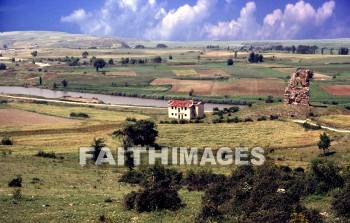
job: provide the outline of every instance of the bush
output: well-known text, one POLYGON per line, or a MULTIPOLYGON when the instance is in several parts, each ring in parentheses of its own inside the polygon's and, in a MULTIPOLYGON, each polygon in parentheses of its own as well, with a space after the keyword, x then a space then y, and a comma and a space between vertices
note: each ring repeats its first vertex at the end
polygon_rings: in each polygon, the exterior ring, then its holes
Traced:
POLYGON ((22 187, 22 178, 19 176, 11 180, 8 184, 9 187, 22 187))
POLYGON ((72 112, 71 114, 70 112, 70 117, 79 118, 89 118, 89 115, 85 113, 78 113, 72 112))
POLYGON ((266 121, 267 120, 265 116, 262 116, 258 118, 257 121, 266 121))
POLYGON ((342 216, 340 217, 350 218, 350 184, 347 185, 347 186, 334 195, 332 205, 333 209, 336 211, 337 215, 342 216))
POLYGON ((234 63, 233 59, 228 59, 227 61, 227 65, 230 66, 232 66, 234 63))
POLYGON ((274 120, 278 119, 278 116, 276 115, 270 115, 270 120, 274 120))
POLYGON ((11 139, 7 136, 6 136, 2 138, 1 143, 3 145, 13 145, 13 140, 11 139))
POLYGON ((265 101, 265 103, 273 103, 274 102, 273 97, 274 96, 268 96, 268 97, 265 101))
POLYGON ((5 70, 6 69, 6 65, 4 63, 0 63, 0 70, 5 70))
POLYGON ((253 122, 253 119, 249 118, 245 118, 244 121, 245 122, 253 122))
POLYGON ((137 212, 161 211, 165 209, 170 210, 177 210, 184 206, 180 198, 176 189, 172 185, 172 181, 181 181, 182 175, 175 170, 167 169, 160 165, 156 165, 149 168, 151 171, 144 183, 142 183, 143 188, 135 193, 135 191, 130 193, 124 197, 124 205, 127 210, 135 208, 137 212), (175 175, 175 179, 171 178, 175 175), (181 175, 181 177, 178 176, 181 175))
POLYGON ((179 120, 179 124, 187 124, 189 122, 187 120, 181 119, 179 120))
POLYGON ((196 173, 192 170, 190 170, 187 174, 184 180, 184 183, 189 191, 204 191, 210 184, 224 181, 226 179, 225 175, 219 174, 213 174, 213 173, 209 171, 203 170, 197 173, 196 173))
POLYGON ((319 125, 312 125, 306 122, 305 122, 301 125, 305 128, 303 129, 310 130, 317 130, 321 129, 321 126, 319 125))
POLYGON ((174 119, 169 122, 172 124, 178 124, 178 121, 174 119))
POLYGON ((46 158, 57 159, 62 159, 65 157, 61 156, 57 156, 54 151, 50 152, 38 151, 38 152, 35 156, 46 158))

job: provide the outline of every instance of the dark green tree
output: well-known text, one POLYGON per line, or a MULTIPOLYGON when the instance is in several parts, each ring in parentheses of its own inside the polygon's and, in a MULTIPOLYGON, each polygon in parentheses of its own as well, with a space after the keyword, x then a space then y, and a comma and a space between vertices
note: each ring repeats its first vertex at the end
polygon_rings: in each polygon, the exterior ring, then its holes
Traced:
POLYGON ((63 86, 63 87, 67 87, 68 83, 69 82, 65 79, 61 81, 61 82, 63 86))
POLYGON ((162 62, 162 58, 160 56, 156 56, 158 57, 153 58, 153 62, 156 63, 161 63, 162 62))
POLYGON ((164 44, 160 43, 161 44, 157 44, 156 48, 167 48, 168 46, 164 44))
POLYGON ((326 152, 330 146, 331 141, 329 136, 324 132, 323 134, 320 134, 320 140, 317 145, 318 145, 318 148, 323 150, 324 155, 326 155, 326 152))
POLYGON ((172 60, 173 59, 172 55, 169 55, 169 60, 172 60))
POLYGON ((15 63, 15 58, 12 58, 11 61, 13 63, 15 63))
POLYGON ((106 63, 104 59, 98 58, 93 62, 93 65, 95 68, 98 73, 98 71, 99 69, 105 67, 106 63))
POLYGON ((108 62, 109 65, 113 65, 114 63, 113 59, 111 57, 108 62))
POLYGON ((52 84, 52 88, 55 89, 57 88, 57 84, 55 82, 52 84))
POLYGON ((36 57, 38 53, 37 51, 32 51, 31 54, 33 57, 36 57))
POLYGON ((85 50, 82 54, 83 59, 84 58, 88 58, 86 57, 90 54, 86 51, 85 50))
POLYGON ((6 69, 6 65, 4 63, 0 63, 0 70, 5 70, 6 69))
POLYGON ((3 44, 3 48, 6 49, 7 49, 7 44, 3 44))
POLYGON ((123 128, 116 131, 113 134, 117 136, 122 137, 124 145, 132 145, 151 146, 155 144, 156 137, 158 136, 158 131, 156 130, 156 126, 154 122, 153 121, 145 120, 138 120, 140 121, 132 122, 127 122, 125 123, 123 128))
POLYGON ((39 80, 39 85, 42 85, 42 77, 40 75, 39 80))
POLYGON ((234 63, 233 59, 228 59, 227 61, 227 65, 230 66, 232 66, 234 63))

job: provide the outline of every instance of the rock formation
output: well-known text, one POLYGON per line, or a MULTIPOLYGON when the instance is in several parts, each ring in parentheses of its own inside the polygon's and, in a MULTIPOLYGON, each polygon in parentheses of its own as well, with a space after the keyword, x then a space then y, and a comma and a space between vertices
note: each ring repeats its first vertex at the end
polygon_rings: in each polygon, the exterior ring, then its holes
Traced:
POLYGON ((297 73, 293 73, 288 84, 288 85, 285 90, 285 103, 288 104, 305 105, 309 106, 309 90, 310 92, 309 83, 309 79, 312 78, 312 72, 308 70, 303 68, 299 68, 296 72, 297 73))

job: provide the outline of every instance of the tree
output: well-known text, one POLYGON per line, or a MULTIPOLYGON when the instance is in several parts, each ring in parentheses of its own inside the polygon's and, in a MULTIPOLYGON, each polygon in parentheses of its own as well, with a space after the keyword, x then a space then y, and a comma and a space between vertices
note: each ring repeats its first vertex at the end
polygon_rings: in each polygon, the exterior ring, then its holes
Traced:
POLYGON ((349 49, 344 47, 340 47, 342 48, 339 48, 339 50, 338 54, 341 55, 348 55, 349 49))
POLYGON ((69 82, 65 79, 61 81, 61 82, 63 86, 63 87, 67 87, 68 83, 69 82))
POLYGON ((146 46, 142 45, 139 44, 135 46, 135 49, 144 49, 145 47, 146 46))
POLYGON ((234 58, 237 59, 237 57, 238 51, 235 51, 234 54, 234 58))
POLYGON ((42 77, 40 75, 39 80, 39 85, 42 85, 42 77))
POLYGON ((52 88, 55 89, 57 88, 57 84, 55 82, 52 84, 52 88))
POLYGON ((330 146, 330 143, 331 141, 329 136, 324 132, 323 134, 320 134, 320 140, 317 145, 318 145, 318 148, 323 150, 324 155, 326 155, 326 149, 327 151, 330 146))
POLYGON ((161 63, 162 62, 162 58, 160 56, 156 56, 158 57, 153 58, 153 62, 156 63, 161 63))
POLYGON ((332 203, 333 208, 339 216, 345 217, 346 218, 350 218, 350 201, 349 203, 350 197, 350 184, 347 184, 345 187, 334 195, 334 199, 332 203))
POLYGON ((157 44, 156 48, 167 48, 168 46, 164 44, 160 43, 161 44, 157 44))
POLYGON ((154 122, 153 121, 145 120, 138 120, 140 121, 132 122, 126 122, 124 125, 123 129, 120 129, 114 132, 113 134, 117 136, 122 137, 124 146, 127 145, 127 146, 132 145, 150 146, 154 145, 156 138, 158 135, 158 131, 156 130, 156 126, 154 122))
POLYGON ((93 158, 93 159, 95 163, 100 153, 102 148, 106 146, 104 138, 97 138, 99 139, 94 138, 92 143, 91 146, 92 147, 94 147, 93 158))
POLYGON ((36 57, 38 53, 37 51, 32 51, 31 54, 33 57, 36 57))
POLYGON ((253 52, 252 51, 249 55, 248 61, 251 63, 258 63, 263 62, 263 56, 259 54, 256 54, 253 52))
POLYGON ((296 52, 296 48, 293 44, 292 46, 292 53, 294 54, 296 52))
POLYGON ((114 63, 113 59, 111 57, 108 62, 109 65, 113 65, 114 63))
POLYGON ((233 59, 228 59, 227 61, 227 65, 230 66, 232 66, 234 63, 233 59))
POLYGON ((90 54, 86 51, 85 50, 82 54, 83 59, 84 58, 88 58, 86 57, 90 54))
POLYGON ((169 55, 169 60, 172 60, 173 59, 172 55, 169 55))
POLYGON ((0 70, 5 70, 6 69, 6 65, 4 63, 0 63, 0 70))
POLYGON ((7 44, 3 44, 3 48, 6 49, 7 49, 7 44))
POLYGON ((15 58, 12 58, 11 61, 13 63, 15 63, 15 58))
POLYGON ((106 63, 104 59, 99 58, 97 59, 93 62, 93 66, 94 66, 97 72, 98 72, 98 69, 101 68, 105 67, 106 63))

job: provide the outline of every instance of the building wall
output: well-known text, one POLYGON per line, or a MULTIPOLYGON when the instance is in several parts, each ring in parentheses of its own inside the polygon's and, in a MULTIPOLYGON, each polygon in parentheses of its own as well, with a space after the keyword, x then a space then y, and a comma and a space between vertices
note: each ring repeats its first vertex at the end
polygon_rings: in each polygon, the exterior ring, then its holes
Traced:
POLYGON ((204 104, 200 104, 195 106, 196 113, 196 117, 203 117, 204 115, 204 104))
POLYGON ((194 117, 194 106, 193 106, 190 108, 170 106, 168 108, 168 117, 171 118, 180 119, 184 119, 189 120, 194 117))

